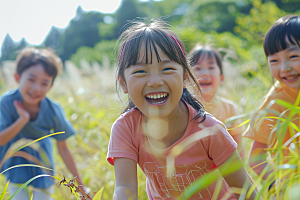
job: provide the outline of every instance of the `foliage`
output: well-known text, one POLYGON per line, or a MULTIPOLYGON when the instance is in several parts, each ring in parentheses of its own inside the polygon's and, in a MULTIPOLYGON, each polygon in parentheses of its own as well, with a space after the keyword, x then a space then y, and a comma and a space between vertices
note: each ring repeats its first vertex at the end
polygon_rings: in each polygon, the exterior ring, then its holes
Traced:
MULTIPOLYGON (((115 21, 111 24, 104 23, 102 13, 87 13, 79 9, 78 13, 64 33, 54 28, 45 41, 44 45, 59 49, 59 54, 63 55, 63 59, 69 59, 81 69, 83 59, 91 64, 95 62, 103 62, 103 55, 111 56, 118 35, 122 26, 129 20, 138 16, 149 17, 169 16, 165 19, 176 26, 175 31, 179 33, 186 45, 188 52, 196 43, 207 44, 213 44, 221 53, 224 59, 225 82, 219 92, 237 103, 241 114, 246 124, 250 114, 257 106, 272 84, 271 74, 266 66, 266 61, 262 47, 262 38, 271 25, 280 17, 291 12, 299 14, 299 2, 294 0, 277 0, 273 1, 261 0, 188 0, 184 1, 178 0, 171 1, 167 0, 159 2, 154 1, 140 2, 133 0, 126 0, 115 14, 111 15, 115 21), (54 42, 59 37, 59 44, 54 42), (128 12, 129 7, 133 12, 128 12)), ((111 199, 114 189, 114 178, 113 167, 108 164, 106 157, 111 125, 121 112, 120 103, 114 89, 114 71, 104 64, 99 70, 85 76, 73 76, 72 73, 78 73, 73 69, 57 80, 50 95, 64 107, 66 114, 78 132, 76 136, 67 140, 76 161, 84 183, 99 195, 104 199, 111 199)), ((281 161, 283 148, 267 149, 276 155, 273 160, 274 174, 275 178, 264 181, 252 171, 246 162, 247 170, 257 184, 260 196, 268 200, 281 192, 286 199, 292 199, 299 194, 299 169, 294 170, 295 166, 300 167, 298 149, 298 145, 293 148, 289 148, 290 156, 289 162, 284 165, 281 161), (273 180, 280 179, 288 173, 287 177, 282 181, 277 182, 275 187, 269 192, 267 188, 273 180)), ((2 53, 1 61, 15 58, 18 45, 24 46, 25 40, 16 46, 8 34, 1 49, 2 53)), ((68 200, 77 198, 70 194, 70 189, 66 187, 55 187, 53 198, 57 200, 63 199, 68 200)), ((147 199, 144 174, 139 169, 138 174, 139 191, 138 199, 147 199)), ((56 175, 61 173, 71 178, 55 147, 56 175)), ((288 119, 275 118, 279 121, 279 131, 291 126, 298 130, 288 119)), ((5 195, 8 184, 1 175, 0 178, 0 199, 5 195)), ((291 110, 292 114, 299 113, 299 107, 278 101, 276 101, 291 110)), ((198 179, 197 186, 210 183, 212 179, 198 179)), ((245 149, 249 151, 251 141, 244 139, 245 149)), ((0 91, 4 92, 5 86, 0 81, 0 91)), ((195 188, 191 188, 187 192, 189 196, 195 188)))
POLYGON ((1 63, 0 64, 1 64, 6 60, 14 60, 16 57, 18 53, 18 51, 28 45, 25 39, 23 37, 20 42, 14 42, 9 34, 7 34, 4 39, 3 43, 1 47, 1 60, 0 58, 1 63))
POLYGON ((111 56, 113 52, 115 46, 116 40, 112 40, 108 41, 106 40, 102 40, 102 41, 96 44, 94 48, 86 47, 84 46, 79 48, 76 53, 72 55, 70 60, 75 64, 78 66, 80 66, 80 64, 81 60, 85 60, 91 63, 94 61, 101 63, 103 58, 103 55, 107 55, 111 56))
POLYGON ((62 59, 64 61, 70 58, 72 54, 76 52, 76 50, 82 46, 84 46, 93 47, 95 43, 99 42, 100 41, 100 37, 98 33, 98 29, 97 25, 98 23, 103 21, 103 16, 101 13, 97 12, 90 12, 86 13, 80 8, 82 7, 78 7, 77 9, 76 18, 72 19, 68 27, 65 31, 63 37, 63 52, 60 56, 62 59))
MULTIPOLYGON (((66 29, 59 29, 53 26, 41 46, 54 48, 63 61, 70 59, 73 54, 75 54, 80 47, 88 47, 93 48, 95 45, 103 40, 115 40, 122 31, 122 27, 130 20, 136 19, 138 17, 157 18, 161 17, 165 20, 183 29, 193 27, 207 33, 213 32, 222 33, 226 32, 234 34, 245 40, 248 46, 259 45, 266 31, 276 19, 288 13, 299 13, 300 2, 293 0, 276 0, 272 1, 266 0, 187 0, 183 1, 177 0, 169 0, 157 1, 151 0, 147 1, 129 0, 123 0, 118 10, 114 13, 109 15, 96 12, 84 12, 80 6, 77 8, 76 15, 70 22, 66 29), (105 16, 111 17, 114 21, 108 24, 103 20, 105 16)), ((1 63, 6 60, 14 60, 17 54, 16 52, 29 44, 24 40, 18 43, 14 42, 8 34, 4 40, 1 50, 1 63)))
POLYGON ((254 1, 253 2, 253 7, 250 11, 249 15, 243 14, 238 14, 240 15, 236 18, 236 22, 237 26, 234 28, 234 32, 239 35, 247 41, 248 46, 252 44, 258 45, 262 44, 263 38, 268 29, 281 17, 287 14, 286 12, 278 8, 274 2, 270 1, 262 4, 261 0, 256 0, 254 1))
POLYGON ((224 31, 233 32, 233 28, 236 24, 235 23, 235 19, 237 15, 241 12, 240 10, 249 5, 247 4, 241 4, 243 5, 238 4, 236 0, 217 0, 211 1, 195 0, 190 3, 188 10, 182 20, 181 26, 187 27, 192 26, 206 32, 209 31, 226 32, 224 31))

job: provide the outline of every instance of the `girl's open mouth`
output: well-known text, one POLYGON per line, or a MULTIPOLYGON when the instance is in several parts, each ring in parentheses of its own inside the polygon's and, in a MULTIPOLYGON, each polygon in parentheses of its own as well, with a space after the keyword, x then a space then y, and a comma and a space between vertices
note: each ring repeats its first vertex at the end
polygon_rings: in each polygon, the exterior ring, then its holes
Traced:
POLYGON ((212 85, 212 83, 211 82, 208 82, 204 83, 200 83, 200 86, 203 87, 208 87, 212 85))
POLYGON ((167 93, 149 93, 151 94, 146 94, 145 97, 146 101, 151 104, 162 104, 166 102, 169 96, 169 94, 167 93))
POLYGON ((293 75, 284 77, 282 78, 288 82, 290 82, 294 81, 299 78, 300 74, 295 74, 297 75, 293 75))

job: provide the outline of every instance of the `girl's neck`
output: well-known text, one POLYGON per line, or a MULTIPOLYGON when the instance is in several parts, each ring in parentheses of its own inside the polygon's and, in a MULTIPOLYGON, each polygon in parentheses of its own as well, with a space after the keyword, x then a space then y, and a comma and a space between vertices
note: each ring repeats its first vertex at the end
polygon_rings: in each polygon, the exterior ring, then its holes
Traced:
POLYGON ((170 117, 162 119, 163 118, 151 118, 144 116, 143 125, 143 131, 153 146, 160 149, 165 149, 169 147, 183 136, 187 127, 188 122, 189 118, 189 114, 187 106, 182 102, 181 101, 171 114, 170 117))
POLYGON ((215 96, 217 95, 213 94, 205 94, 207 95, 202 95, 202 97, 206 103, 214 103, 215 99, 215 96))
POLYGON ((296 99, 298 95, 299 91, 299 89, 296 89, 290 88, 284 84, 282 83, 280 83, 281 86, 286 93, 290 96, 296 99))

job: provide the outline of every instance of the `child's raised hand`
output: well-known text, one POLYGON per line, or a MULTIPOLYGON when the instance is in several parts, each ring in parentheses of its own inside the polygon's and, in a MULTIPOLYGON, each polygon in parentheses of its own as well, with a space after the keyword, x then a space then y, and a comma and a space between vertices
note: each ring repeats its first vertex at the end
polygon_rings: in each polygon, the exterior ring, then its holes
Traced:
POLYGON ((30 115, 28 111, 27 112, 22 103, 17 100, 14 100, 14 105, 20 118, 25 119, 23 120, 29 121, 30 117, 30 115))

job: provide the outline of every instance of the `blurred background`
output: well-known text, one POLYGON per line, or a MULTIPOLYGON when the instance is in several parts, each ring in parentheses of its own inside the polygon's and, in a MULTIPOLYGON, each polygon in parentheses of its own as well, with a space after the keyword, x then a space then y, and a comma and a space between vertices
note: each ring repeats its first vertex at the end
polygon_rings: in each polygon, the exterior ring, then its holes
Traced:
MULTIPOLYGON (((118 95, 115 90, 115 68, 117 57, 114 53, 116 40, 122 31, 122 27, 130 20, 138 18, 162 18, 173 26, 174 31, 179 34, 189 52, 196 43, 212 44, 218 49, 223 57, 225 81, 219 91, 220 95, 232 100, 238 105, 239 111, 243 120, 249 119, 249 115, 258 105, 273 83, 272 77, 267 66, 262 44, 264 35, 274 22, 281 17, 288 14, 300 14, 300 0, 145 0, 60 0, 44 1, 36 0, 0 0, 0 43, 1 47, 0 68, 0 94, 6 90, 17 86, 13 77, 15 70, 14 61, 19 50, 27 46, 46 47, 54 49, 64 62, 64 71, 58 78, 48 96, 62 104, 68 117, 79 134, 68 140, 80 172, 86 185, 96 192, 104 186, 103 199, 111 199, 114 188, 114 174, 113 167, 108 164, 106 160, 107 147, 112 123, 120 114, 125 103, 126 96, 118 95)), ((55 152, 56 166, 56 175, 63 174, 69 179, 73 178, 67 170, 57 152, 55 152)), ((66 188, 57 186, 53 198, 58 199, 75 199, 66 188)), ((139 170, 139 199, 147 199, 145 188, 144 177, 139 170)), ((0 192, 5 184, 4 177, 0 175, 0 192)), ((249 151, 250 140, 244 139, 246 151, 249 151)), ((255 176, 247 165, 249 172, 255 180, 255 176)))

